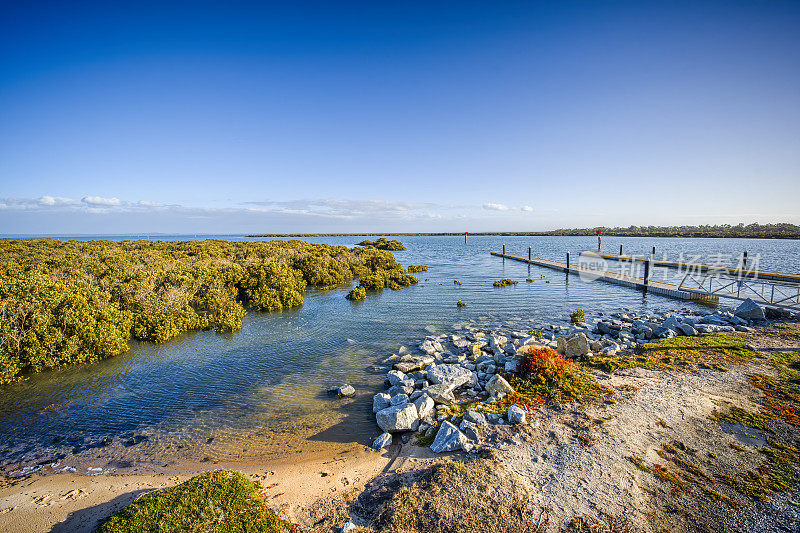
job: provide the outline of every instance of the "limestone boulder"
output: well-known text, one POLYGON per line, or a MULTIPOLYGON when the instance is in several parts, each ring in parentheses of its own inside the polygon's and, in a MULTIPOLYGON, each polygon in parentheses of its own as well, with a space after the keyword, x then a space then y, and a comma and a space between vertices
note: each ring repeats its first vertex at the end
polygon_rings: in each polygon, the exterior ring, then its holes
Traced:
POLYGON ((412 403, 406 403, 401 405, 391 406, 376 413, 376 421, 379 426, 385 432, 391 433, 409 431, 416 431, 419 426, 419 420, 416 406, 412 403))

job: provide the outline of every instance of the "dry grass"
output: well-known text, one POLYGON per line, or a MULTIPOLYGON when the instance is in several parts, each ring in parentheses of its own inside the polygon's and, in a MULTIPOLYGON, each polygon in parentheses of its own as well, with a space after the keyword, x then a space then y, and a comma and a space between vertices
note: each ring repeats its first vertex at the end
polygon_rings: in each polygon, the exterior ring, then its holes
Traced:
POLYGON ((425 533, 480 533, 513 531, 517 533, 529 533, 541 531, 544 521, 542 513, 531 505, 525 491, 501 465, 489 459, 477 459, 465 462, 455 461, 433 467, 426 472, 412 485, 402 487, 394 493, 380 513, 376 522, 377 529, 382 532, 425 533))

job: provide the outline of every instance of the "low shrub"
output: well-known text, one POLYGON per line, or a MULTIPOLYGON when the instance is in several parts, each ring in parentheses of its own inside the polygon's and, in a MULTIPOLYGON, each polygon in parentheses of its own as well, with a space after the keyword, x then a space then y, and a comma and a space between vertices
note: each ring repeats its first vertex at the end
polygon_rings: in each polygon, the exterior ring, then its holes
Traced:
POLYGON ((562 355, 551 348, 543 347, 534 350, 527 354, 519 361, 518 369, 518 373, 523 379, 535 380, 547 384, 557 384, 563 382, 566 376, 574 371, 577 367, 573 361, 564 359, 562 355))
POLYGON ((407 272, 412 273, 416 273, 423 272, 428 270, 428 267, 425 265, 409 265, 407 268, 407 272))
POLYGON ((509 279, 502 279, 498 281, 495 281, 493 284, 494 287, 504 287, 512 285, 517 285, 518 281, 513 280, 509 279))
POLYGON ((578 309, 578 310, 573 311, 570 315, 571 322, 574 324, 578 324, 584 322, 585 320, 585 315, 583 310, 582 309, 578 309))
POLYGON ((205 532, 256 531, 268 533, 279 533, 288 531, 289 525, 268 508, 259 494, 261 487, 239 472, 220 470, 196 476, 181 484, 145 494, 113 516, 100 527, 100 533, 121 533, 149 531, 168 533, 175 532, 205 532))
POLYGON ((358 286, 349 291, 349 292, 346 296, 346 298, 352 301, 358 301, 366 299, 366 291, 364 287, 358 286))
POLYGON ((461 300, 458 300, 457 304, 456 304, 458 308, 466 307, 466 303, 461 300))

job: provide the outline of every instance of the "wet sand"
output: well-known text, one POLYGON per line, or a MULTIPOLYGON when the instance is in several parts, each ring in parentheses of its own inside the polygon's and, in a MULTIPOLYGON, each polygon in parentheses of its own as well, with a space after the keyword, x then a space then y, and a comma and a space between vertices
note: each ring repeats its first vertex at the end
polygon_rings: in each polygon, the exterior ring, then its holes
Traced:
POLYGON ((349 445, 334 453, 307 454, 300 457, 285 458, 264 464, 222 463, 187 463, 160 469, 133 468, 127 471, 119 470, 112 474, 91 476, 80 473, 57 473, 46 475, 34 474, 26 478, 2 480, 0 487, 0 530, 8 533, 49 531, 60 532, 90 532, 95 530, 102 521, 132 502, 143 493, 180 483, 199 473, 224 468, 239 470, 262 485, 269 505, 290 521, 300 521, 300 513, 312 507, 318 500, 339 495, 343 492, 360 489, 375 476, 392 468, 397 461, 398 446, 377 452, 358 445, 349 445))

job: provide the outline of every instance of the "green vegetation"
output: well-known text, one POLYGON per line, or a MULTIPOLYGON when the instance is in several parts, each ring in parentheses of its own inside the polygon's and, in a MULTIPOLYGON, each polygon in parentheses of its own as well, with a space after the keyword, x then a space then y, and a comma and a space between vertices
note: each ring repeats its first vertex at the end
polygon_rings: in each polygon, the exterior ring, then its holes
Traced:
POLYGON ((493 282, 493 286, 497 288, 500 287, 504 287, 512 285, 517 285, 518 281, 513 280, 509 279, 501 279, 501 280, 493 282))
POLYGON ((683 490, 685 487, 685 483, 680 479, 670 472, 664 465, 654 464, 653 471, 654 475, 659 479, 664 482, 670 483, 672 486, 672 491, 677 492, 683 490))
POLYGON ((770 355, 770 362, 778 371, 779 375, 775 377, 757 373, 750 376, 750 382, 764 393, 762 401, 762 410, 766 416, 775 419, 779 419, 795 426, 800 426, 800 352, 792 353, 774 353, 770 355))
POLYGON ((385 238, 380 238, 375 241, 367 240, 362 241, 358 244, 359 246, 376 248, 380 250, 395 251, 401 251, 406 250, 405 246, 400 241, 394 240, 388 240, 385 238))
POLYGON ((543 338, 543 334, 542 330, 538 329, 532 329, 528 331, 528 335, 529 335, 538 340, 542 340, 543 338))
POLYGON ((192 330, 230 331, 240 329, 246 308, 262 311, 277 311, 301 305, 306 285, 329 288, 358 279, 365 289, 402 288, 418 281, 404 271, 389 251, 313 244, 300 241, 233 242, 229 241, 62 241, 51 239, 0 240, 0 384, 20 379, 24 373, 71 364, 92 362, 127 351, 129 337, 160 343, 192 330))
POLYGON ((359 286, 350 290, 346 298, 352 301, 358 301, 366 299, 366 291, 363 287, 359 286))
POLYGON ((635 367, 641 367, 653 370, 687 370, 697 367, 726 371, 726 365, 742 364, 758 355, 741 338, 717 333, 690 337, 677 337, 639 346, 634 349, 633 353, 627 352, 612 356, 595 355, 587 357, 582 363, 584 367, 598 369, 608 372, 635 367))
POLYGON ((713 409, 710 418, 715 421, 722 423, 737 424, 769 432, 773 431, 770 426, 770 418, 758 414, 752 413, 744 409, 735 406, 731 406, 728 413, 720 413, 717 409, 713 409))
POLYGON ((454 285, 460 285, 458 286, 463 285, 461 284, 463 283, 458 280, 454 280, 454 285))
POLYGON ((790 489, 798 478, 798 467, 800 463, 800 452, 797 448, 780 444, 770 440, 770 446, 759 451, 767 456, 767 460, 755 470, 742 473, 735 477, 725 476, 719 476, 721 480, 738 491, 757 500, 764 500, 778 492, 790 489))
POLYGON ((640 470, 647 473, 651 473, 653 471, 645 465, 643 459, 636 456, 628 456, 627 459, 632 463, 640 470))
POLYGON ((413 265, 409 265, 406 270, 410 273, 416 273, 423 272, 428 270, 428 267, 425 265, 419 265, 415 266, 413 265))
POLYGON ((570 317, 571 321, 573 324, 577 324, 581 323, 585 321, 585 315, 583 310, 581 308, 570 313, 570 317))
POLYGON ((461 300, 458 300, 457 304, 456 304, 458 308, 466 307, 466 303, 461 300))
POLYGON ((532 278, 526 278, 526 282, 531 283, 534 281, 532 278))
MULTIPOLYGON (((741 473, 735 476, 719 476, 721 480, 738 491, 757 500, 763 500, 780 491, 788 490, 799 479, 800 457, 800 450, 796 447, 779 442, 773 438, 784 433, 778 430, 783 423, 798 426, 798 413, 800 413, 800 392, 798 388, 800 353, 775 353, 770 355, 770 361, 780 374, 775 377, 757 373, 750 376, 751 383, 763 392, 759 413, 753 413, 732 405, 726 413, 721 413, 715 409, 710 417, 718 422, 737 424, 761 430, 774 437, 767 439, 768 446, 759 450, 767 459, 754 470, 741 473)), ((732 445, 737 450, 745 452, 743 447, 732 445)))
POLYGON ((260 486, 240 473, 228 470, 222 470, 198 475, 179 485, 145 494, 130 505, 117 513, 101 526, 100 533, 120 533, 150 531, 156 532, 226 532, 241 531, 275 533, 287 531, 289 525, 268 508, 259 495, 260 486))

